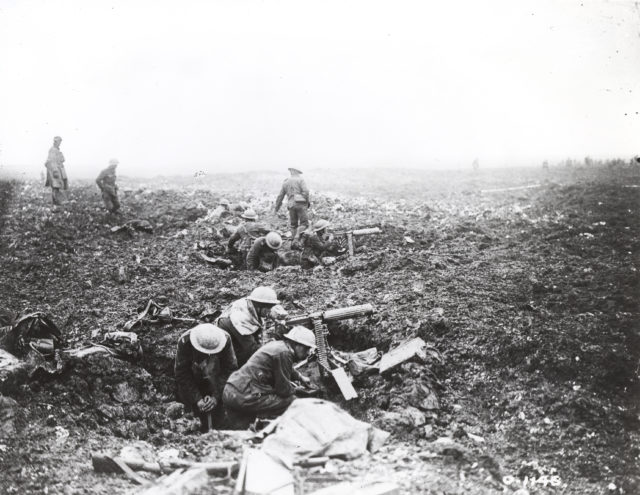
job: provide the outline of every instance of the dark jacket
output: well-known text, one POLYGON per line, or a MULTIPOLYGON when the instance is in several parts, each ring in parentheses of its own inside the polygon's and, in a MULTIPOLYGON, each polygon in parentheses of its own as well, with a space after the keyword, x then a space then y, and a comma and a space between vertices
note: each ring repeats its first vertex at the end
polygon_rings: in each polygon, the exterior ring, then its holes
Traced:
POLYGON ((276 252, 267 245, 266 237, 260 237, 254 241, 252 246, 247 255, 246 262, 246 266, 248 270, 269 269, 276 269, 279 263, 279 259, 276 252))
POLYGON ((299 176, 291 176, 284 181, 282 185, 281 190, 277 198, 275 206, 277 212, 280 208, 285 195, 287 196, 288 200, 287 204, 288 208, 293 207, 296 203, 301 204, 310 205, 309 191, 303 178, 299 176))
POLYGON ((216 354, 208 355, 197 351, 190 342, 190 330, 187 330, 178 340, 174 371, 179 397, 186 405, 193 406, 206 395, 212 395, 219 399, 222 393, 227 377, 234 371, 238 369, 237 361, 229 335, 225 333, 227 342, 222 351, 216 354))
POLYGON ((291 379, 299 379, 299 375, 293 367, 295 355, 289 343, 285 341, 273 341, 266 344, 253 354, 247 363, 229 377, 227 385, 243 396, 247 396, 256 393, 263 394, 275 394, 281 397, 289 397, 294 395, 295 387, 291 379))
POLYGON ((117 193, 116 176, 116 168, 113 166, 109 166, 100 172, 99 176, 97 177, 96 182, 101 191, 105 191, 113 194, 117 193))
POLYGON ((248 251, 251 247, 254 241, 261 236, 265 236, 269 231, 264 225, 254 222, 247 222, 242 224, 241 224, 231 236, 228 242, 228 247, 230 250, 234 248, 236 243, 240 240, 237 250, 242 251, 248 251))

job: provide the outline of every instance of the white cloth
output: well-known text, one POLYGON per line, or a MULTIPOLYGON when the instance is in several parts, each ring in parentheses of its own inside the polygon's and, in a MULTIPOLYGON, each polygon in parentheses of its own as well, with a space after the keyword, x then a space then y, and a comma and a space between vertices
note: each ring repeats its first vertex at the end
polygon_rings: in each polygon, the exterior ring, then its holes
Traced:
POLYGON ((246 298, 243 298, 235 301, 225 308, 219 318, 229 317, 236 330, 242 335, 251 335, 264 328, 263 327, 263 323, 250 300, 246 298))

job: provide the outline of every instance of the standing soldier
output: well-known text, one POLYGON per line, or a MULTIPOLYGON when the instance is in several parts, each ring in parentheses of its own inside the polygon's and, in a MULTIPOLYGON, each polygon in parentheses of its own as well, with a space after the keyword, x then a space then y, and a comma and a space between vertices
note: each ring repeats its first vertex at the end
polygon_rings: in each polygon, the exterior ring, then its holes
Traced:
POLYGON ((97 178, 96 182, 101 191, 103 200, 106 208, 112 213, 117 213, 120 207, 120 205, 117 194, 116 175, 116 169, 119 163, 117 159, 111 159, 109 162, 109 166, 103 170, 101 172, 97 178))
POLYGON ((220 421, 224 414, 221 402, 222 392, 227 379, 231 373, 239 369, 230 337, 226 332, 214 325, 206 323, 197 326, 183 333, 178 342, 174 369, 179 398, 201 420, 201 431, 206 432, 216 423, 220 421))
POLYGON ((270 231, 263 225, 256 222, 257 218, 256 212, 253 209, 249 208, 240 215, 246 221, 239 226, 229 239, 227 246, 227 253, 237 252, 240 260, 241 267, 245 269, 246 259, 247 255, 255 240, 262 236, 264 236, 270 231))
POLYGON ((265 320, 271 313, 272 308, 279 303, 276 293, 272 288, 263 286, 254 289, 250 295, 235 301, 225 308, 216 322, 216 324, 230 335, 239 366, 243 365, 260 346, 262 342, 262 333, 265 328, 265 320))
POLYGON ((60 146, 62 139, 60 136, 55 136, 53 142, 53 146, 50 148, 45 166, 47 170, 47 175, 45 187, 51 186, 52 190, 52 200, 54 205, 62 205, 67 199, 68 180, 64 165, 65 158, 60 150, 60 146))
POLYGON ((279 264, 279 259, 277 251, 282 246, 282 238, 277 232, 269 232, 266 236, 260 237, 254 241, 247 255, 246 262, 246 269, 251 270, 270 271, 276 269, 279 264))
POLYGON ((295 168, 289 168, 291 176, 284 181, 280 192, 276 200, 275 209, 277 213, 281 206, 285 195, 287 196, 287 203, 289 214, 291 228, 292 242, 292 247, 297 246, 299 237, 302 232, 308 228, 309 224, 307 211, 310 206, 309 190, 301 176, 302 172, 295 168))

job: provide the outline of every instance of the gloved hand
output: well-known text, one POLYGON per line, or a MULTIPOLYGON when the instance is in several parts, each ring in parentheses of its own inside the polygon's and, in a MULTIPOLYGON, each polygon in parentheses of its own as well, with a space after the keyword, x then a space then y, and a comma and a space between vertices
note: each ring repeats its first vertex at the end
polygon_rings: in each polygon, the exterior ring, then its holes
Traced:
POLYGON ((197 402, 197 406, 199 411, 205 413, 210 411, 214 409, 217 405, 217 401, 214 397, 210 396, 206 396, 197 402))

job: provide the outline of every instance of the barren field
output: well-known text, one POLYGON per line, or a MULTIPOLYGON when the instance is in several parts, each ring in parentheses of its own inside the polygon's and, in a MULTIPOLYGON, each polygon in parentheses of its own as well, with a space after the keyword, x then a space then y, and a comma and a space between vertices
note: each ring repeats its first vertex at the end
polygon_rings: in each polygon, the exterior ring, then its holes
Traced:
MULTIPOLYGON (((67 349, 100 342, 106 332, 120 330, 152 301, 181 318, 197 318, 246 294, 257 285, 273 285, 290 313, 370 303, 378 309, 373 317, 345 322, 331 329, 330 343, 340 351, 358 351, 374 346, 383 352, 417 335, 438 350, 443 360, 429 364, 407 363, 389 377, 372 375, 353 382, 361 397, 348 403, 332 392, 329 397, 355 416, 393 434, 378 452, 352 461, 333 460, 323 467, 296 468, 299 489, 307 493, 341 480, 382 479, 398 483, 402 493, 567 493, 640 493, 639 311, 640 179, 639 169, 594 167, 427 172, 405 171, 314 171, 304 175, 312 193, 312 219, 328 218, 336 230, 378 226, 383 234, 363 239, 355 256, 315 270, 287 267, 265 274, 217 268, 199 258, 199 252, 221 253, 228 225, 210 213, 221 197, 251 205, 280 231, 287 231, 286 217, 269 214, 284 174, 233 174, 187 178, 119 179, 124 214, 118 217, 105 213, 95 183, 72 182, 70 203, 63 210, 51 211, 49 192, 38 182, 0 181, 0 326, 9 325, 17 313, 45 311, 64 333, 67 349), (154 232, 111 229, 133 219, 149 220, 154 232)), ((4 493, 122 493, 136 488, 125 476, 93 472, 91 452, 112 452, 133 444, 154 452, 175 447, 185 459, 238 460, 245 440, 230 433, 197 434, 192 418, 167 411, 174 399, 173 358, 178 336, 193 324, 175 321, 134 326, 142 347, 142 358, 125 360, 109 356, 67 360, 61 374, 35 376, 24 384, 3 385, 3 394, 19 402, 13 430, 0 440, 0 490, 4 493)), ((234 480, 216 480, 214 493, 232 493, 234 480)))

